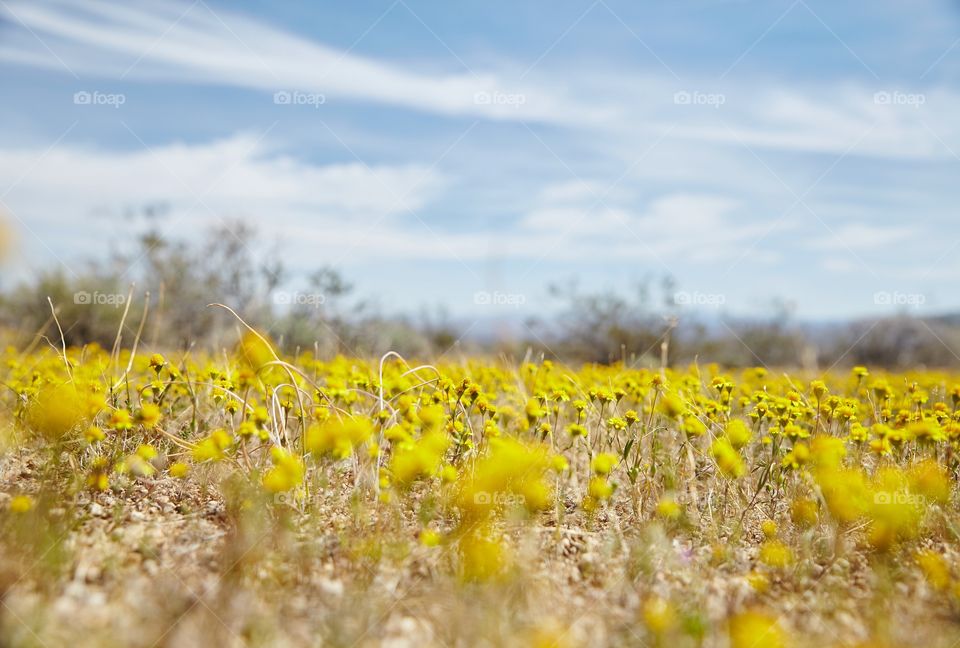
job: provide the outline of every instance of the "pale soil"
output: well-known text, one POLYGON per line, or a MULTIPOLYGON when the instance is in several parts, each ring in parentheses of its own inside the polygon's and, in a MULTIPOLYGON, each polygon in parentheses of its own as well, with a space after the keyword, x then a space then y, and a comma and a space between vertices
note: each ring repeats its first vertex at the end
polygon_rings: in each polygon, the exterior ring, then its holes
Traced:
MULTIPOLYGON (((722 566, 711 565, 711 544, 690 528, 669 535, 658 526, 634 524, 627 509, 603 511, 590 521, 571 503, 558 531, 555 515, 542 515, 531 530, 513 530, 516 571, 511 581, 467 586, 452 577, 456 556, 451 546, 427 547, 417 544, 418 520, 372 520, 351 509, 351 480, 318 495, 309 515, 291 513, 285 520, 232 513, 213 487, 201 488, 199 478, 180 481, 160 477, 132 482, 121 492, 102 493, 52 515, 74 516, 77 522, 65 533, 63 558, 52 562, 28 549, 3 556, 2 646, 310 646, 414 646, 531 645, 536 637, 549 636, 554 645, 657 645, 640 620, 641 603, 652 594, 668 599, 681 609, 698 609, 706 626, 705 645, 724 645, 724 619, 733 611, 758 604, 774 612, 797 645, 841 645, 869 639, 870 629, 885 626, 894 645, 954 646, 960 635, 957 613, 906 567, 892 587, 893 609, 873 610, 874 572, 854 548, 832 561, 803 556, 795 570, 775 577, 767 593, 756 593, 744 576, 755 566, 759 532, 748 531, 722 566), (400 524, 404 532, 374 533, 385 524, 400 524)), ((11 493, 36 489, 36 469, 27 458, 6 456, 0 469, 0 507, 5 508, 11 493)), ((679 632, 663 641, 670 646, 697 645, 679 632)), ((754 530, 760 513, 745 526, 754 530)))

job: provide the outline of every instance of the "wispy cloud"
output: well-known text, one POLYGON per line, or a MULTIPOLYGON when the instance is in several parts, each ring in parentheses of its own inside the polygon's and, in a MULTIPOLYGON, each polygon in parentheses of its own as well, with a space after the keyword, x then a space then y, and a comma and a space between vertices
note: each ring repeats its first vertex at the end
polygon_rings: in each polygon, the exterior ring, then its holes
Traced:
MULTIPOLYGON (((722 80, 716 77, 742 50, 728 41, 729 62, 704 61, 710 54, 678 54, 653 38, 645 40, 670 67, 664 69, 645 48, 637 57, 605 42, 617 30, 634 45, 629 30, 645 9, 628 16, 617 3, 582 20, 544 57, 539 45, 510 46, 486 27, 444 28, 436 7, 415 5, 422 23, 403 2, 382 6, 387 15, 365 32, 370 16, 357 17, 354 46, 334 46, 308 25, 293 30, 262 16, 208 1, 153 3, 98 0, 3 1, 0 5, 0 61, 22 100, 7 103, 5 139, 23 146, 0 148, 0 177, 25 178, 3 199, 26 226, 21 237, 30 255, 31 230, 44 238, 35 255, 84 250, 131 235, 119 217, 147 203, 166 205, 159 224, 178 236, 225 216, 245 217, 287 241, 285 260, 303 265, 316 260, 376 268, 396 260, 398 287, 413 264, 435 261, 451 272, 433 272, 431 281, 458 285, 476 280, 480 268, 507 266, 526 291, 570 267, 618 277, 624 267, 669 272, 692 283, 745 286, 744 295, 766 280, 771 294, 806 289, 798 258, 823 273, 809 280, 825 284, 847 266, 871 276, 920 268, 919 276, 931 273, 921 251, 926 236, 951 226, 954 166, 960 154, 960 93, 937 82, 938 74, 888 81, 875 52, 864 54, 883 82, 854 65, 841 75, 804 74, 800 64, 764 65, 768 51, 756 47, 722 80), (130 93, 122 109, 73 106, 71 92, 98 88, 130 93), (273 92, 322 93, 328 105, 317 111, 272 105, 273 92), (420 28, 436 55, 410 54, 403 41, 420 28), (199 111, 186 130, 166 105, 199 111), (74 120, 81 125, 44 155, 51 142, 74 120), (902 220, 909 209, 922 214, 922 228, 902 220), (21 70, 40 69, 34 85, 21 70), (275 120, 281 125, 265 135, 264 125, 275 120), (126 123, 143 133, 134 140, 126 123)), ((774 47, 803 55, 817 46, 774 47)), ((790 14, 779 27, 803 30, 790 14)), ((532 27, 518 23, 510 38, 532 27)), ((683 13, 685 25, 700 18, 683 13)))
MULTIPOLYGON (((434 114, 511 121, 539 121, 612 132, 628 142, 633 134, 654 132, 670 122, 678 126, 672 136, 708 143, 816 153, 844 151, 857 141, 856 155, 941 159, 960 149, 960 131, 952 117, 960 108, 960 95, 949 89, 900 87, 877 81, 786 85, 773 82, 759 90, 757 84, 732 78, 712 80, 701 75, 680 79, 657 67, 650 72, 619 65, 601 74, 541 64, 531 76, 521 75, 522 63, 500 64, 497 70, 451 55, 446 70, 362 55, 362 45, 345 51, 233 11, 212 7, 204 2, 118 4, 101 0, 57 0, 45 4, 8 0, 0 8, 7 20, 0 60, 113 80, 143 80, 233 86, 265 92, 292 91, 320 93, 333 102, 371 102, 434 114)), ((408 11, 402 3, 390 11, 408 11)), ((425 27, 424 37, 434 38, 425 27)))
MULTIPOLYGON (((264 234, 280 238, 290 236, 300 257, 308 258, 316 252, 295 236, 298 230, 311 230, 334 253, 351 236, 362 252, 369 224, 381 222, 384 229, 397 228, 397 215, 409 215, 424 207, 443 187, 445 180, 437 170, 417 165, 367 165, 357 162, 315 165, 276 152, 254 135, 242 135, 202 144, 177 144, 115 152, 60 146, 47 152, 37 149, 0 150, 0 177, 22 178, 3 199, 18 220, 43 233, 44 241, 70 249, 74 255, 90 256, 106 242, 129 243, 130 227, 117 229, 125 215, 151 205, 163 215, 155 224, 167 235, 188 238, 204 226, 239 216, 259 223, 264 234), (119 231, 127 231, 122 240, 115 240, 119 231)), ((36 242, 24 237, 27 245, 36 242)))
POLYGON ((922 229, 915 226, 890 226, 874 225, 866 223, 846 223, 838 226, 830 235, 816 238, 810 244, 813 248, 832 250, 863 249, 867 250, 876 249, 882 249, 898 243, 903 244, 915 239, 922 234, 922 229))
POLYGON ((734 215, 740 206, 737 201, 728 197, 690 193, 672 193, 661 196, 642 206, 637 206, 635 199, 597 207, 594 194, 580 196, 579 200, 557 200, 558 196, 550 191, 549 199, 536 209, 525 215, 520 224, 521 229, 533 233, 565 258, 628 258, 655 261, 668 270, 692 263, 696 264, 735 259, 744 243, 760 235, 765 230, 762 222, 738 222, 734 215))
POLYGON ((319 252, 344 263, 389 258, 475 260, 494 254, 503 258, 535 259, 547 241, 555 254, 572 259, 609 258, 652 258, 659 254, 690 263, 734 257, 738 244, 761 231, 761 225, 739 223, 730 216, 740 205, 728 197, 671 193, 639 208, 627 190, 607 197, 611 204, 591 209, 601 182, 551 184, 542 191, 537 205, 510 229, 429 225, 424 215, 445 203, 444 190, 451 180, 431 167, 420 165, 310 164, 276 150, 251 133, 202 144, 177 144, 110 152, 61 145, 45 154, 39 149, 0 150, 0 177, 14 177, 25 168, 31 169, 5 199, 18 217, 47 232, 54 240, 62 234, 79 247, 96 245, 115 232, 117 219, 146 205, 163 206, 159 227, 172 236, 189 236, 200 227, 235 215, 252 219, 270 232, 291 242, 289 253, 304 260, 319 252))
POLYGON ((0 10, 14 28, 24 24, 29 31, 12 29, 17 46, 0 49, 0 57, 11 62, 57 67, 62 64, 78 74, 127 79, 144 79, 237 86, 270 92, 297 91, 323 94, 330 100, 359 100, 388 104, 437 114, 478 116, 498 120, 529 120, 562 121, 604 118, 606 112, 579 102, 561 92, 529 83, 510 84, 496 72, 458 69, 448 73, 418 71, 402 65, 336 49, 227 10, 213 9, 204 2, 118 5, 97 0, 40 4, 10 0, 0 10))

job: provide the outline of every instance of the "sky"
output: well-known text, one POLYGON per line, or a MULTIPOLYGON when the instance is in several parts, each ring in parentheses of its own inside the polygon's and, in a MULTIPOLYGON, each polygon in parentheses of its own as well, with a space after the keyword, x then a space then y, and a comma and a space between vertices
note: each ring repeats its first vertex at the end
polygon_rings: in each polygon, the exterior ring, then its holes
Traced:
POLYGON ((455 316, 529 317, 556 309, 547 284, 576 279, 583 290, 627 291, 646 277, 673 276, 678 308, 700 313, 764 314, 774 300, 791 304, 802 319, 829 319, 881 315, 903 310, 924 314, 960 310, 960 219, 957 214, 960 156, 960 3, 941 1, 846 3, 809 0, 541 1, 151 2, 0 0, 0 208, 17 232, 17 256, 2 272, 9 277, 49 266, 73 273, 82 260, 130 245, 146 226, 132 215, 160 205, 159 229, 170 237, 192 239, 212 226, 239 218, 254 224, 291 271, 290 287, 320 265, 332 265, 387 313, 441 306, 455 316))

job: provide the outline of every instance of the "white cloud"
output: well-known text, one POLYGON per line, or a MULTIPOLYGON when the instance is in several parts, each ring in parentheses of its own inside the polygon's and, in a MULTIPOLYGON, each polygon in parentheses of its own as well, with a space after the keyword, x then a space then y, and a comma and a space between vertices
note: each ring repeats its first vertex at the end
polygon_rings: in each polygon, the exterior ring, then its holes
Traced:
MULTIPOLYGON (((625 203, 596 203, 601 193, 583 193, 578 201, 560 191, 548 191, 543 194, 547 199, 542 205, 530 211, 519 222, 520 234, 531 234, 541 241, 538 247, 546 246, 558 258, 593 259, 620 258, 644 259, 679 269, 686 263, 705 263, 739 258, 745 248, 765 234, 767 226, 760 222, 739 223, 734 214, 741 205, 730 197, 692 193, 669 193, 656 198, 640 209, 625 203)), ((772 260, 767 254, 764 262, 772 260)))
POLYGON ((811 246, 818 249, 837 250, 866 250, 886 248, 896 243, 903 243, 915 238, 919 233, 917 227, 872 225, 865 223, 846 223, 836 226, 832 226, 821 236, 809 242, 811 246))
POLYGON ((551 183, 542 188, 539 193, 539 198, 542 202, 551 204, 574 201, 586 201, 595 200, 606 193, 602 183, 595 181, 588 181, 580 179, 574 179, 551 183))
MULTIPOLYGON (((492 71, 473 63, 469 69, 451 54, 448 72, 361 55, 362 45, 346 52, 229 10, 212 9, 205 3, 117 4, 100 0, 56 0, 47 4, 10 0, 0 5, 0 13, 8 18, 0 60, 69 72, 80 76, 99 75, 113 82, 124 79, 235 86, 270 93, 284 90, 323 94, 330 102, 359 101, 392 105, 440 115, 457 115, 494 120, 542 121, 614 134, 618 144, 634 148, 638 139, 673 125, 670 137, 717 145, 802 152, 917 159, 951 159, 960 149, 960 128, 953 117, 960 109, 960 94, 950 89, 894 87, 846 83, 792 84, 686 79, 682 82, 660 71, 653 75, 636 69, 618 68, 600 74, 542 64, 530 77, 520 72, 524 66, 506 65, 492 71), (722 97, 722 102, 677 104, 678 92, 694 97, 722 97)), ((408 11, 401 3, 390 11, 408 11)), ((424 38, 433 38, 425 27, 424 38)))
MULTIPOLYGON (((960 142, 960 131, 948 114, 960 108, 960 96, 954 92, 936 91, 929 95, 888 90, 881 88, 834 83, 805 87, 775 87, 765 92, 740 88, 731 89, 731 113, 727 124, 692 130, 691 135, 715 141, 724 141, 765 149, 776 149, 800 152, 846 154, 861 156, 915 159, 945 159, 952 156, 948 142, 960 142), (898 97, 921 96, 926 103, 919 105, 881 103, 877 95, 898 97)), ((726 118, 721 108, 720 118, 726 118)))
MULTIPOLYGON (((881 251, 898 259, 897 273, 923 263, 921 232, 950 226, 951 166, 960 150, 960 93, 931 86, 917 90, 832 80, 821 83, 749 77, 709 83, 624 67, 621 60, 569 66, 560 47, 521 83, 522 64, 498 63, 494 71, 466 56, 471 73, 452 56, 433 62, 362 55, 363 43, 349 53, 226 9, 213 14, 204 3, 117 4, 96 0, 37 3, 9 0, 0 4, 0 61, 80 74, 79 90, 126 81, 230 86, 260 92, 266 104, 277 89, 325 93, 329 104, 367 103, 491 121, 526 120, 537 137, 517 125, 485 123, 430 169, 421 137, 438 142, 444 127, 406 130, 388 121, 371 128, 369 112, 337 115, 352 147, 368 159, 410 160, 407 164, 310 163, 244 135, 193 144, 162 143, 152 152, 77 147, 74 133, 37 164, 42 148, 0 150, 0 176, 12 181, 29 168, 28 176, 4 199, 20 219, 59 252, 100 255, 96 247, 130 229, 117 215, 147 202, 171 204, 162 224, 181 236, 221 216, 245 216, 285 241, 286 261, 378 264, 381 259, 446 260, 457 270, 492 259, 609 265, 613 270, 660 267, 717 276, 736 264, 740 283, 752 284, 758 264, 780 263, 785 283, 805 261, 792 249, 817 250, 809 260, 827 276, 851 268, 862 274, 870 254, 881 251), (714 105, 676 103, 678 90, 724 97, 714 105), (827 220, 832 233, 795 202, 796 194, 827 220), (900 216, 920 209, 920 232, 900 216), (22 19, 56 55, 19 24, 22 19), (890 93, 890 102, 877 101, 877 92, 890 93)), ((43 110, 32 117, 22 100, 13 113, 28 125, 53 123, 43 110)), ((163 117, 162 131, 176 130, 175 117, 163 117)), ((232 124, 246 116, 228 104, 232 124)))
POLYGON ((26 174, 11 188, 9 202, 18 202, 28 197, 32 200, 76 205, 80 211, 83 205, 102 204, 124 205, 153 202, 167 202, 181 206, 200 202, 231 209, 243 208, 258 209, 273 205, 292 205, 326 211, 337 211, 347 216, 361 213, 377 215, 422 207, 428 196, 442 185, 441 176, 434 170, 415 165, 368 167, 359 162, 313 165, 271 151, 267 145, 250 135, 240 135, 206 144, 190 145, 179 143, 127 151, 90 150, 61 145, 45 152, 38 149, 0 149, 0 175, 11 179, 26 174))
POLYGON ((363 253, 365 236, 372 238, 389 230, 403 231, 403 223, 417 220, 410 214, 427 206, 442 189, 446 181, 438 171, 418 165, 368 167, 358 162, 316 165, 278 154, 252 136, 239 135, 226 139, 198 145, 174 144, 148 149, 106 152, 62 145, 46 152, 40 149, 0 150, 0 176, 12 179, 20 177, 3 198, 23 232, 20 239, 31 248, 66 256, 99 256, 105 243, 127 244, 132 227, 120 225, 124 213, 150 204, 167 206, 157 224, 166 234, 183 237, 228 218, 240 217, 255 223, 263 234, 272 238, 291 238, 292 248, 300 259, 310 259, 318 253, 297 234, 312 232, 333 253, 351 241, 363 253))
POLYGON ((602 183, 588 180, 591 190, 573 184, 548 186, 542 193, 540 203, 512 227, 480 230, 459 225, 454 229, 426 216, 443 202, 449 179, 431 168, 415 165, 367 167, 360 163, 311 164, 279 153, 249 134, 197 145, 177 144, 127 151, 98 151, 62 145, 45 153, 39 149, 0 150, 0 177, 15 178, 27 171, 4 199, 18 219, 42 238, 43 244, 62 255, 98 256, 97 248, 109 243, 124 244, 117 236, 130 236, 130 227, 117 227, 123 212, 152 203, 169 206, 158 224, 166 234, 183 237, 230 216, 251 220, 266 237, 280 239, 288 261, 303 264, 319 257, 334 264, 371 263, 381 259, 440 259, 468 264, 492 257, 536 260, 547 249, 552 259, 643 259, 669 266, 736 258, 742 245, 763 234, 763 224, 738 222, 734 215, 740 204, 724 196, 673 193, 661 196, 639 209, 622 195, 592 209, 602 183))
POLYGON ((850 257, 838 256, 834 256, 825 258, 821 260, 821 265, 824 270, 834 273, 853 273, 858 272, 862 273, 863 269, 859 263, 850 257))
MULTIPOLYGON (((456 73, 430 73, 336 49, 220 8, 215 13, 206 3, 183 4, 179 3, 118 5, 94 0, 55 2, 47 5, 11 0, 0 7, 0 15, 6 14, 12 25, 25 24, 44 42, 21 30, 9 35, 21 47, 0 49, 0 59, 54 68, 59 66, 76 75, 97 74, 111 78, 148 79, 236 86, 267 91, 298 91, 323 94, 329 100, 361 100, 395 105, 438 114, 476 116, 490 119, 564 121, 605 118, 609 114, 594 102, 589 108, 566 94, 531 83, 508 84, 502 76, 493 72, 466 70, 458 63, 456 73)), ((405 11, 401 4, 394 10, 405 11)))

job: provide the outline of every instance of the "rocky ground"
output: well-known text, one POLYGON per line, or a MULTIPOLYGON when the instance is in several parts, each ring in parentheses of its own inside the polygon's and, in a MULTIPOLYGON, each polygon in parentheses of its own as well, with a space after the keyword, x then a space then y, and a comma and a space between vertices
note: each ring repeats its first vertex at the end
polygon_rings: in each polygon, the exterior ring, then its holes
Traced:
MULTIPOLYGON (((869 639, 869 629, 885 623, 901 645, 952 646, 959 636, 956 613, 919 578, 896 581, 898 610, 874 611, 871 597, 885 586, 853 546, 836 560, 819 561, 815 548, 792 569, 757 582, 756 548, 760 531, 748 531, 725 547, 707 543, 691 527, 675 529, 633 518, 630 511, 608 509, 588 519, 579 514, 545 514, 533 525, 512 528, 513 566, 509 579, 479 587, 453 578, 452 548, 418 543, 416 520, 380 519, 351 505, 350 478, 317 494, 309 513, 253 514, 218 494, 212 473, 204 480, 132 479, 120 488, 91 496, 82 491, 69 506, 36 511, 59 534, 31 546, 12 547, 9 532, 20 522, 6 514, 8 548, 3 558, 3 646, 183 646, 332 645, 336 646, 663 645, 724 645, 723 624, 731 611, 747 605, 775 611, 787 636, 796 645, 849 645, 869 639), (661 635, 651 631, 650 600, 671 601, 670 631, 661 635), (408 528, 406 535, 375 533, 379 528, 408 528)), ((40 471, 31 456, 9 454, 2 463, 3 491, 40 490, 40 471)))

